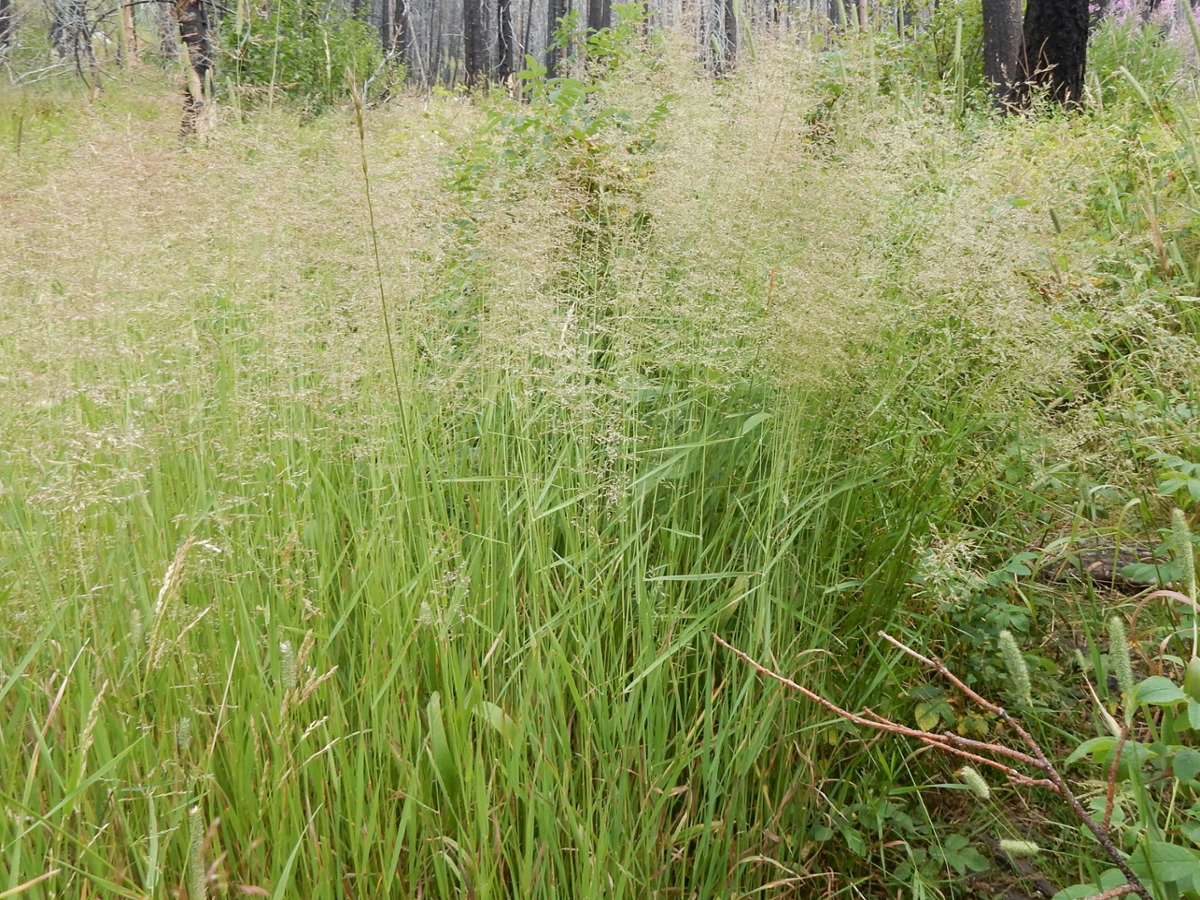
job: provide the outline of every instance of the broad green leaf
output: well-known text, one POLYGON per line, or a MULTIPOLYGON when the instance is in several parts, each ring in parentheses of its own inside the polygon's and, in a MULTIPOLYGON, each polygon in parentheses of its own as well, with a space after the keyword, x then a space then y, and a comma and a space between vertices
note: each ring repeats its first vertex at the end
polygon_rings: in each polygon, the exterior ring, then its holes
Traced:
POLYGON ((840 826, 839 830, 846 842, 847 848, 857 857, 861 858, 865 856, 866 850, 866 843, 862 836, 854 829, 847 826, 840 826))
POLYGON ((945 848, 950 851, 956 851, 961 850, 969 846, 969 840, 964 836, 960 834, 951 834, 944 839, 943 844, 945 848))
POLYGON ((953 710, 943 698, 937 698, 926 702, 919 703, 915 710, 915 716, 918 727, 925 731, 933 731, 943 719, 952 722, 954 718, 953 710))
POLYGON ((1099 882, 1100 889, 1103 891, 1111 890, 1128 882, 1125 875, 1121 870, 1114 867, 1106 870, 1101 876, 1099 882))
POLYGON ((1200 853, 1181 845, 1160 841, 1149 841, 1137 849, 1127 862, 1131 870, 1146 883, 1175 884, 1183 891, 1193 890, 1200 873, 1200 853))
POLYGON ((1181 781, 1193 781, 1200 772, 1200 752, 1188 747, 1181 747, 1176 750, 1173 758, 1172 767, 1176 778, 1181 781))
POLYGON ((1161 676, 1151 676, 1139 684, 1135 690, 1137 702, 1160 706, 1167 706, 1189 701, 1188 695, 1171 680, 1161 676))
POLYGON ((1182 573, 1180 568, 1174 561, 1168 562, 1164 561, 1160 563, 1133 563, 1120 568, 1119 573, 1124 577, 1134 582, 1148 584, 1165 584, 1179 579, 1182 573))
POLYGON ((511 740, 515 727, 515 723, 502 708, 495 704, 487 701, 480 701, 475 709, 482 715, 489 725, 506 738, 511 740))
POLYGON ((1112 750, 1116 743, 1117 739, 1109 735, 1090 739, 1081 744, 1067 757, 1065 764, 1070 765, 1089 755, 1096 761, 1112 750))
POLYGON ((460 792, 460 782, 454 755, 446 735, 441 707, 440 693, 434 691, 427 706, 427 713, 429 724, 430 749, 437 774, 452 804, 457 805, 460 792))
POLYGON ((1080 884, 1060 891, 1053 896, 1052 900, 1081 900, 1095 895, 1101 893, 1101 889, 1097 885, 1091 884, 1080 884))
POLYGON ((1182 834, 1194 843, 1200 845, 1200 823, 1192 821, 1180 823, 1179 828, 1182 834))
POLYGON ((740 436, 744 436, 757 427, 771 418, 773 414, 765 412, 759 412, 748 419, 742 426, 740 432, 740 436))

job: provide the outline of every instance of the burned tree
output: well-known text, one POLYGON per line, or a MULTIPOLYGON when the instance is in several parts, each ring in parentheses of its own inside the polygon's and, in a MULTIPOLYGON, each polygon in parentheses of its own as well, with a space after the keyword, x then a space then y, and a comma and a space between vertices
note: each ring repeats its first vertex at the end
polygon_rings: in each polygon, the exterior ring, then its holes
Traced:
POLYGON ((185 135, 203 132, 202 116, 211 91, 211 74, 213 55, 213 48, 207 12, 203 0, 175 0, 174 15, 178 24, 180 37, 187 51, 188 67, 188 81, 184 93, 182 131, 185 135))
POLYGON ((1044 89, 1050 99, 1064 106, 1077 106, 1082 102, 1088 34, 1088 0, 1029 0, 1024 21, 1023 80, 1019 94, 1021 100, 1028 101, 1033 90, 1044 89))
POLYGON ((14 14, 12 0, 0 0, 0 56, 1 58, 11 42, 14 24, 14 14))
POLYGON ((727 71, 732 69, 736 61, 738 41, 737 0, 723 0, 723 27, 724 31, 723 50, 723 69, 727 71))
POLYGON ((499 45, 498 50, 498 78, 503 83, 508 82, 516 71, 516 38, 514 29, 512 7, 512 0, 498 0, 497 8, 499 45))
POLYGON ((551 77, 556 76, 558 67, 566 58, 566 48, 559 45, 555 42, 555 35, 560 27, 561 21, 568 13, 569 9, 568 0, 547 0, 547 30, 548 40, 546 66, 548 73, 551 77))
POLYGON ((611 0, 588 0, 588 17, 587 26, 589 32, 596 32, 611 26, 611 0))
POLYGON ((996 102, 1003 107, 1009 106, 1015 99, 1021 74, 1020 70, 1023 40, 1021 12, 1022 0, 982 0, 983 47, 985 76, 991 84, 996 102))
POLYGON ((487 45, 485 27, 484 4, 487 0, 463 0, 463 26, 464 60, 466 83, 472 87, 487 77, 487 45))
POLYGON ((391 41, 386 47, 393 52, 407 67, 412 65, 411 55, 414 44, 410 13, 408 0, 396 0, 393 12, 393 30, 391 41))

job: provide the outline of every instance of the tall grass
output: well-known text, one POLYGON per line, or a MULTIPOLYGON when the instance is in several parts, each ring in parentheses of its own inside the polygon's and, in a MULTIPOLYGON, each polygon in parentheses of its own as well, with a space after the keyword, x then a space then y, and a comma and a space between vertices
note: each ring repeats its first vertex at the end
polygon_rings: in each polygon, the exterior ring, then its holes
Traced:
MULTIPOLYGON (((639 111, 669 90, 677 99, 636 189, 583 194, 569 164, 536 183, 513 178, 480 201, 455 195, 444 165, 477 138, 478 111, 454 99, 366 115, 376 234, 368 230, 356 129, 337 116, 304 126, 273 112, 225 126, 205 151, 175 150, 172 98, 132 98, 129 114, 81 120, 70 137, 41 120, 26 123, 21 155, 0 148, 0 182, 17 187, 0 223, 11 256, 0 262, 4 448, 0 451, 1 667, 0 888, 33 897, 194 895, 229 889, 265 896, 726 897, 773 891, 804 896, 844 880, 818 845, 858 799, 895 796, 913 763, 901 745, 862 742, 713 651, 710 630, 849 706, 899 685, 869 635, 885 625, 940 638, 950 629, 911 598, 913 567, 931 531, 1018 527, 1029 506, 1022 487, 998 485, 1009 442, 1067 345, 1014 267, 1044 252, 1029 214, 996 203, 1007 153, 981 178, 947 122, 887 112, 870 87, 846 86, 834 137, 813 130, 810 112, 825 102, 815 61, 766 48, 729 85, 707 85, 669 56, 604 87, 606 100, 639 111), (376 275, 396 324, 394 382, 379 313, 376 275), (967 207, 977 232, 953 231, 967 207)), ((595 164, 619 183, 628 160, 617 149, 595 164)))

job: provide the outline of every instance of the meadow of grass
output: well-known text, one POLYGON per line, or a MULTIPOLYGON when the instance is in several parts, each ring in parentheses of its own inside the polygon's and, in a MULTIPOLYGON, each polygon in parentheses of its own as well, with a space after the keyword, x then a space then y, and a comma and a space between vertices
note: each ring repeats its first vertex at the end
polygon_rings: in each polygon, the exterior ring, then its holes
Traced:
MULTIPOLYGON (((65 87, 0 94, 0 710, 0 897, 145 897, 229 893, 275 897, 783 897, 918 889, 967 864, 943 822, 988 820, 944 786, 950 767, 903 744, 849 731, 718 652, 710 631, 841 703, 909 711, 920 679, 872 636, 885 627, 961 662, 982 685, 995 675, 994 633, 1010 626, 1029 644, 1042 704, 1066 707, 1055 648, 1109 610, 1112 598, 1034 585, 1015 556, 1041 531, 1110 526, 1128 499, 1144 497, 1145 529, 1158 524, 1150 453, 1195 454, 1193 294, 1179 268, 1155 272, 1164 233, 1187 264, 1188 97, 1153 108, 1127 90, 1090 117, 960 122, 916 86, 879 88, 870 47, 853 45, 831 55, 766 46, 729 81, 713 83, 672 50, 627 60, 594 96, 621 114, 582 141, 531 141, 507 101, 404 97, 365 112, 361 145, 352 108, 305 120, 283 110, 225 111, 207 146, 180 145, 175 93, 151 80, 116 84, 91 105, 65 87)), ((1012 807, 1071 858, 1079 839, 1008 794, 1012 807)))

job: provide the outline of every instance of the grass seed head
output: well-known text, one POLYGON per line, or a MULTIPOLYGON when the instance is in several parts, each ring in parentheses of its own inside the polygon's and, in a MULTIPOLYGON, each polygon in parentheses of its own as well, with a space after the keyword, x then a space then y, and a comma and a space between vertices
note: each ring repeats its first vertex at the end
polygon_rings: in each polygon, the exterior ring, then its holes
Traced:
POLYGON ((176 727, 176 748, 178 757, 182 759, 187 754, 192 738, 192 723, 190 717, 183 717, 178 720, 176 727))
POLYGON ((1016 698, 1027 705, 1032 705, 1030 676, 1022 653, 1014 637, 1010 631, 1002 630, 999 636, 1000 651, 1010 678, 1010 689, 1016 698))
POLYGON ((280 643, 281 661, 281 671, 282 681, 285 691, 289 693, 294 692, 298 684, 298 670, 295 652, 290 641, 284 641, 280 643))
POLYGON ((1027 858, 1035 856, 1040 852, 1040 848, 1035 842, 1020 840, 1004 839, 999 842, 1002 851, 1014 858, 1027 858))
POLYGON ((978 771, 970 766, 964 766, 956 772, 957 777, 965 784, 976 797, 985 801, 990 799, 990 788, 986 781, 978 771))
POLYGON ((189 900, 206 900, 207 895, 206 884, 206 870, 203 856, 204 826, 203 813, 197 804, 189 812, 189 833, 190 841, 188 865, 188 894, 189 900))
MULTIPOLYGON (((1186 516, 1181 509, 1175 508, 1172 513, 1172 522, 1171 529, 1173 549, 1181 569, 1181 576, 1180 580, 1182 590, 1191 600, 1196 600, 1196 584, 1194 551, 1192 543, 1192 538, 1186 516)), ((1194 646, 1192 655, 1196 655, 1194 646)))
MULTIPOLYGON (((1181 509, 1175 508, 1172 514, 1172 542, 1176 558, 1181 567, 1181 589, 1191 600, 1196 601, 1195 555, 1189 526, 1185 515, 1181 509)), ((1200 616, 1193 611, 1192 621, 1193 627, 1193 659, 1200 653, 1200 616)))
POLYGON ((1113 616, 1108 620, 1109 657, 1113 672, 1123 695, 1127 698, 1133 696, 1134 684, 1127 632, 1125 624, 1119 616, 1113 616))

